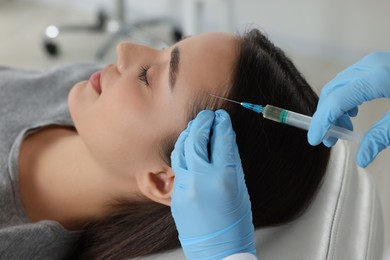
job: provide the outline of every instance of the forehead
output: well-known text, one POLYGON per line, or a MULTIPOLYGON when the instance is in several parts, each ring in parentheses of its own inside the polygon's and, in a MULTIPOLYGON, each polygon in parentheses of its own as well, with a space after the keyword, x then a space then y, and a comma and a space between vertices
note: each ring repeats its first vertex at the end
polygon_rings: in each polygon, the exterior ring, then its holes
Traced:
POLYGON ((183 88, 199 92, 219 93, 227 91, 232 74, 235 61, 238 54, 238 41, 236 37, 230 34, 222 33, 209 33, 191 37, 184 40, 175 45, 180 48, 180 57, 179 72, 177 82, 180 85, 184 85, 183 88))

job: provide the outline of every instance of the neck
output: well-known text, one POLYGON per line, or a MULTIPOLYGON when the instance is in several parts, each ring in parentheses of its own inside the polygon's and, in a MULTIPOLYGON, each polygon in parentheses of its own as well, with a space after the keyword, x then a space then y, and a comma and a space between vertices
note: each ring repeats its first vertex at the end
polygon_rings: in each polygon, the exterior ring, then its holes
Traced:
MULTIPOLYGON (((79 229, 86 223, 105 214, 108 205, 123 186, 123 180, 114 179, 96 164, 75 130, 69 128, 50 127, 31 135, 23 142, 19 157, 20 195, 28 217, 34 222, 45 219, 56 220, 68 229, 79 229)), ((127 191, 125 186, 123 191, 127 191)))

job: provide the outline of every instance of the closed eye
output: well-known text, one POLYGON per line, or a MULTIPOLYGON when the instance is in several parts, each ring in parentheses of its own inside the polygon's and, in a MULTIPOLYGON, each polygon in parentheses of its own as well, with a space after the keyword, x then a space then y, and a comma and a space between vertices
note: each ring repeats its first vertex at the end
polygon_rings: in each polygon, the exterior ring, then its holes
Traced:
POLYGON ((149 86, 148 78, 147 77, 147 73, 150 67, 148 66, 141 66, 141 67, 138 74, 138 79, 144 83, 145 85, 149 86))

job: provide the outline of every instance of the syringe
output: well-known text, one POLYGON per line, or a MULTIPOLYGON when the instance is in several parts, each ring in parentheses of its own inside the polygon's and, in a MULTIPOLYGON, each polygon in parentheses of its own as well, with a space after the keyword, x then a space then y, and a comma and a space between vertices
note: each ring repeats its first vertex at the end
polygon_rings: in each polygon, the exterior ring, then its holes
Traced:
MULTIPOLYGON (((211 96, 239 104, 245 108, 253 111, 259 114, 262 114, 264 118, 292 126, 302 129, 307 130, 309 129, 312 117, 294 112, 284 109, 270 105, 265 106, 244 102, 240 102, 233 100, 210 94, 211 96)), ((351 141, 360 142, 362 138, 360 135, 353 132, 347 129, 338 126, 332 125, 324 139, 330 136, 341 139, 351 141)))

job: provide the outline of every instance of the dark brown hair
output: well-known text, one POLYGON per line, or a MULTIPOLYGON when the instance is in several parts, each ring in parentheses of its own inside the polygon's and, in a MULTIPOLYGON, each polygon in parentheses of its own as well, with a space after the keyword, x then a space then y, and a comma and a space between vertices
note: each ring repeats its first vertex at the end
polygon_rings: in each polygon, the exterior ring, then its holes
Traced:
MULTIPOLYGON (((330 150, 322 145, 314 147, 308 144, 306 131, 295 128, 265 119, 253 112, 245 110, 239 106, 232 106, 228 109, 237 137, 238 145, 252 206, 253 219, 255 227, 261 227, 281 224, 292 220, 299 216, 312 200, 322 181, 330 155, 330 150)), ((240 53, 237 63, 233 85, 231 89, 230 98, 257 104, 268 104, 284 108, 311 116, 315 111, 318 100, 317 96, 293 64, 280 49, 276 47, 258 30, 253 30, 242 37, 240 53)))
MULTIPOLYGON (((263 119, 260 115, 236 105, 223 102, 216 107, 211 105, 210 97, 205 97, 206 102, 199 102, 193 109, 194 115, 204 108, 224 108, 229 112, 237 138, 238 145, 252 206, 253 220, 256 228, 282 224, 297 218, 311 202, 322 181, 329 158, 330 150, 322 145, 313 147, 308 144, 305 131, 263 119)), ((282 51, 271 43, 260 31, 254 29, 237 38, 239 42, 239 52, 232 78, 228 98, 259 104, 270 104, 309 115, 314 114, 318 98, 300 73, 282 51)), ((132 258, 159 252, 179 246, 176 229, 168 207, 151 202, 138 203, 130 202, 122 202, 117 204, 114 211, 106 218, 87 225, 73 256, 77 256, 81 259, 119 259, 132 258)), ((168 161, 176 138, 170 138, 168 142, 164 142, 164 158, 168 161)))

